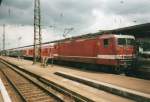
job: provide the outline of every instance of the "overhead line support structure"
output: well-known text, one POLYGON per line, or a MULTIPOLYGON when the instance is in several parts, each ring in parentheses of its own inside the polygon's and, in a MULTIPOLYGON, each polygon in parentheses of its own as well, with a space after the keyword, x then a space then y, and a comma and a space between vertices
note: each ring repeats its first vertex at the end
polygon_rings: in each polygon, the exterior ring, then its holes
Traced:
POLYGON ((3 53, 5 56, 5 24, 3 24, 3 53))
POLYGON ((41 29, 41 17, 40 4, 40 0, 34 0, 34 49, 33 60, 33 64, 35 64, 39 59, 41 62, 41 49, 42 51, 41 46, 42 46, 41 43, 42 45, 41 41, 42 43, 41 29))

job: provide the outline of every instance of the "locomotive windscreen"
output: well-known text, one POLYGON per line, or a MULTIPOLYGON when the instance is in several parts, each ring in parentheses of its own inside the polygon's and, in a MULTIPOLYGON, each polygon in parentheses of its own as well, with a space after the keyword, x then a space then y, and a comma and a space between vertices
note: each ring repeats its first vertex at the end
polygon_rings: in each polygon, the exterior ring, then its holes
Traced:
POLYGON ((131 38, 118 38, 118 45, 134 45, 135 40, 131 38))
POLYGON ((129 45, 134 45, 135 44, 135 40, 133 39, 126 39, 126 44, 129 45))

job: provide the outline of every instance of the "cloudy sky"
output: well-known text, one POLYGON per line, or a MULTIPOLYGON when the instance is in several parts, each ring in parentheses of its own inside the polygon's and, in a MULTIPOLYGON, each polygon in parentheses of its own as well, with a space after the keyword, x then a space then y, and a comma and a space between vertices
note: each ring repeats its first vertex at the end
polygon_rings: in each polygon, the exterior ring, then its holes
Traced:
MULTIPOLYGON (((67 37, 79 35, 93 32, 97 32, 99 30, 106 30, 118 28, 123 27, 150 22, 150 0, 41 0, 41 12, 42 22, 41 20, 42 30, 43 42, 50 41, 63 38, 62 34, 63 36, 64 29, 73 28, 73 30, 71 31, 66 35, 67 37)), ((3 33, 2 25, 6 23, 6 48, 11 48, 19 46, 28 45, 33 43, 33 14, 34 0, 3 0, 3 1, 0 7, 0 48, 2 48, 2 31, 3 33), (21 40, 19 41, 19 37, 21 37, 21 40)))

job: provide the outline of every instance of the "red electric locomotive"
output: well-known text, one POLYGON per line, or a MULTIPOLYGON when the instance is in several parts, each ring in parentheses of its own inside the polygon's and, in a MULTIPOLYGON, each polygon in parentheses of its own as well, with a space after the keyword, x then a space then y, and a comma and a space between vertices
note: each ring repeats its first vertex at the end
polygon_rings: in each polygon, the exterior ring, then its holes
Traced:
POLYGON ((66 61, 79 62, 93 64, 104 66, 106 66, 120 72, 125 70, 131 66, 133 61, 135 57, 134 42, 135 39, 134 36, 128 35, 122 35, 108 34, 105 34, 101 35, 89 38, 76 38, 65 40, 61 42, 56 43, 54 46, 54 50, 56 50, 56 52, 54 58, 57 60, 62 60, 66 61))

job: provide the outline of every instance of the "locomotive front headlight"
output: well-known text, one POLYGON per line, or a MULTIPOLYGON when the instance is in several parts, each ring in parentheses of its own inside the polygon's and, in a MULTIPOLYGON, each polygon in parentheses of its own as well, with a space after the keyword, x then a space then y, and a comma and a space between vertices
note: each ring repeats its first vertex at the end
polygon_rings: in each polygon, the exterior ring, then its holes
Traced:
POLYGON ((120 51, 120 48, 118 46, 116 49, 117 53, 121 52, 120 51))

